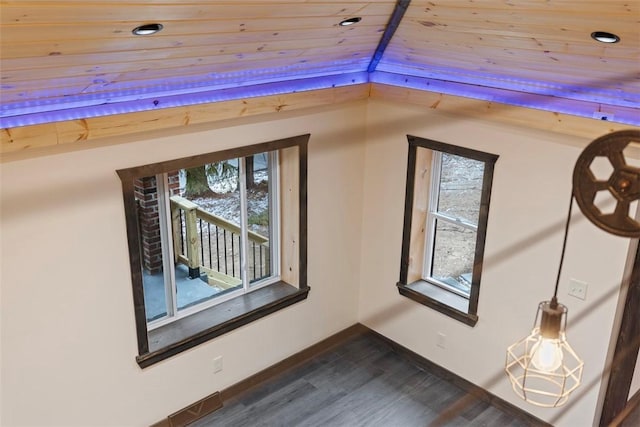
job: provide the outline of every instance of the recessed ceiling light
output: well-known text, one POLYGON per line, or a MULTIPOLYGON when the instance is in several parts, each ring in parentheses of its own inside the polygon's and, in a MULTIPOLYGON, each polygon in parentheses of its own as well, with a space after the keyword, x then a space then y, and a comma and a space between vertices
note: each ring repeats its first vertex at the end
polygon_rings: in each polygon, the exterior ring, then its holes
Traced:
POLYGON ((147 24, 139 26, 133 29, 132 32, 135 35, 149 35, 154 34, 162 30, 163 29, 163 25, 158 23, 154 23, 150 24, 147 24))
POLYGON ((606 43, 616 43, 620 41, 620 37, 612 33, 600 31, 596 31, 596 32, 591 33, 591 37, 595 40, 599 42, 606 43))
POLYGON ((339 23, 340 26, 347 26, 352 25, 361 21, 363 19, 360 17, 352 17, 354 18, 349 18, 344 20, 339 23))

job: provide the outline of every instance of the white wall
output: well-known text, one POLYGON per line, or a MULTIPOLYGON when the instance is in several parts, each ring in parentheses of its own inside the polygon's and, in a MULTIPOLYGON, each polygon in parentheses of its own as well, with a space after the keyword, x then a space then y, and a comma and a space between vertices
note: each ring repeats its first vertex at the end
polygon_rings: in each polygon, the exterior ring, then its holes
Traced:
POLYGON ((146 426, 215 391, 220 390, 357 322, 357 290, 359 280, 365 103, 358 103, 331 109, 318 109, 311 113, 282 114, 260 119, 197 127, 185 134, 137 136, 138 141, 118 145, 119 140, 106 141, 102 147, 47 156, 3 164, 1 173, 2 209, 1 337, 2 341, 2 426, 94 426, 146 426), (305 133, 312 133, 309 149, 309 253, 308 274, 311 291, 307 300, 141 371, 134 359, 137 351, 124 216, 120 182, 114 170, 305 133), (221 354, 224 358, 224 371, 214 375, 212 359, 221 354))
POLYGON ((362 264, 359 312, 361 322, 432 361, 553 424, 570 427, 592 425, 600 384, 600 377, 605 361, 629 241, 603 232, 583 218, 576 206, 570 232, 559 298, 569 309, 568 339, 585 362, 584 383, 563 409, 539 409, 519 400, 512 391, 503 371, 506 347, 530 332, 538 302, 552 297, 562 242, 562 235, 571 189, 571 173, 580 149, 575 146, 589 142, 556 134, 443 115, 427 108, 407 107, 379 101, 368 104, 363 221, 362 264), (399 275, 407 158, 407 133, 498 154, 492 192, 477 324, 472 328, 399 295, 395 286, 399 275), (589 283, 586 302, 567 296, 569 277, 589 283), (446 334, 446 349, 436 347, 437 332, 446 334))
POLYGON ((538 302, 552 296, 574 162, 584 141, 555 134, 440 115, 432 110, 373 101, 363 103, 190 127, 188 133, 164 132, 104 141, 98 148, 73 152, 61 147, 55 154, 1 165, 1 334, 2 400, 0 425, 145 426, 215 391, 220 390, 358 321, 532 413, 563 427, 586 426, 592 423, 628 242, 599 230, 583 219, 577 219, 571 229, 559 300, 570 307, 568 338, 585 361, 585 382, 564 410, 539 410, 516 399, 502 372, 506 347, 529 332, 538 302), (280 138, 311 132, 309 164, 309 299, 142 371, 133 360, 137 352, 121 191, 116 169, 280 138), (398 295, 395 284, 398 279, 407 153, 406 133, 498 153, 492 197, 477 326, 473 329, 398 295), (590 283, 586 302, 566 296, 569 276, 590 283), (212 358, 224 356, 224 372, 212 374, 212 358), (446 333, 446 350, 435 346, 436 333, 446 333))
MULTIPOLYGON (((640 353, 636 360, 636 364, 635 366, 631 384, 628 397, 630 400, 636 393, 640 392, 640 353)), ((637 219, 640 214, 640 210, 635 214, 637 219)), ((631 274, 630 272, 627 274, 631 274)), ((632 262, 634 261, 629 261, 632 262)))

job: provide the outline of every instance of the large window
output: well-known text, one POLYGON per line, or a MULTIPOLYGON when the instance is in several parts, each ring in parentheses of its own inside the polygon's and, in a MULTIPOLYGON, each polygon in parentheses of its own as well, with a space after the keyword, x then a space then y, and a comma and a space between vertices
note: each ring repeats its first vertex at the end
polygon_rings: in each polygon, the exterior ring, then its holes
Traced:
POLYGON ((498 156, 416 137, 409 136, 409 154, 401 271, 398 285, 399 293, 473 326, 477 320, 477 310, 493 169, 498 156))
POLYGON ((308 291, 306 284, 306 147, 308 135, 263 144, 117 171, 122 181, 129 240, 135 313, 138 331, 139 363, 143 367, 156 362, 305 298, 308 291))
POLYGON ((150 329, 273 282, 279 280, 279 266, 277 262, 279 253, 278 188, 278 152, 272 151, 218 162, 137 179, 134 183, 139 206, 140 236, 142 240, 143 276, 146 318, 150 329))

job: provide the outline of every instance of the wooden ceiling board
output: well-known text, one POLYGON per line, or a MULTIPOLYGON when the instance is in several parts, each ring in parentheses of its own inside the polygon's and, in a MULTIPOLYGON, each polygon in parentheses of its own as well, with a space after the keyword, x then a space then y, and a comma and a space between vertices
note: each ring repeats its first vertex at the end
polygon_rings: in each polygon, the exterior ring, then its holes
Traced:
MULTIPOLYGON (((262 34, 262 36, 233 37, 204 35, 183 36, 179 39, 168 37, 147 37, 144 43, 136 43, 136 40, 100 40, 98 53, 119 52, 138 52, 142 54, 148 50, 159 49, 170 49, 186 47, 196 55, 205 52, 211 55, 232 53, 237 54, 252 52, 291 50, 301 51, 312 48, 338 46, 348 42, 348 44, 367 44, 375 48, 380 38, 380 34, 375 28, 370 34, 352 35, 344 35, 336 34, 331 37, 324 37, 302 38, 286 38, 277 33, 262 34)), ((96 45, 82 40, 70 40, 63 43, 57 41, 35 42, 21 45, 13 44, 2 48, 7 60, 15 58, 42 57, 64 55, 82 55, 96 53, 96 45)))
POLYGON ((447 50, 443 48, 427 49, 400 49, 393 47, 388 49, 386 59, 390 61, 396 55, 397 59, 402 60, 401 55, 408 63, 424 63, 424 58, 429 58, 430 63, 451 61, 452 65, 457 64, 467 70, 471 70, 489 65, 500 67, 504 74, 516 74, 512 70, 516 68, 518 74, 523 70, 534 70, 544 74, 544 81, 575 72, 580 73, 575 77, 581 77, 581 72, 585 75, 592 74, 605 76, 618 73, 622 70, 631 70, 637 65, 637 61, 627 58, 621 58, 591 57, 551 51, 526 51, 519 49, 501 49, 473 47, 464 48, 458 45, 447 50))
POLYGON ((532 35, 528 38, 516 37, 508 35, 490 35, 486 44, 482 43, 488 36, 476 36, 477 44, 472 40, 463 44, 453 44, 444 37, 433 37, 429 39, 413 40, 398 35, 393 46, 398 50, 408 50, 431 49, 441 51, 447 51, 452 48, 473 49, 479 46, 494 48, 498 50, 508 50, 516 47, 518 50, 540 52, 543 47, 542 52, 561 52, 565 54, 588 57, 610 58, 631 59, 640 56, 640 48, 624 44, 618 44, 612 45, 602 44, 595 49, 590 41, 570 42, 550 39, 543 36, 536 37, 532 35))
POLYGON ((493 1, 469 1, 465 7, 456 6, 456 2, 444 1, 437 2, 434 6, 432 1, 412 0, 405 16, 412 19, 427 19, 431 18, 454 22, 478 21, 491 23, 516 24, 525 22, 542 24, 546 24, 546 19, 550 20, 551 25, 581 25, 596 21, 598 18, 606 20, 613 19, 637 19, 640 8, 637 2, 622 0, 608 0, 607 2, 588 0, 577 2, 570 2, 561 0, 553 1, 539 1, 528 5, 534 4, 539 7, 528 7, 526 2, 515 1, 511 2, 493 1), (497 7, 497 3, 508 3, 510 5, 497 7))
MULTIPOLYGON (((16 82, 28 82, 34 80, 50 79, 52 75, 61 78, 71 78, 76 77, 83 78, 92 77, 99 73, 101 78, 105 73, 129 73, 144 72, 155 69, 189 70, 194 67, 203 66, 216 66, 229 65, 246 70, 251 65, 259 68, 284 67, 290 65, 292 61, 303 63, 309 62, 313 59, 317 62, 323 62, 321 55, 333 52, 332 60, 345 61, 352 57, 363 58, 370 58, 369 45, 350 45, 342 48, 337 52, 332 48, 323 47, 298 51, 266 51, 235 54, 205 55, 194 57, 169 57, 165 54, 159 55, 147 55, 143 58, 136 61, 132 59, 130 62, 94 62, 94 65, 75 65, 67 61, 60 61, 54 66, 17 70, 3 74, 3 82, 7 83, 16 82)), ((97 55, 102 59, 107 55, 97 55)), ((218 71, 215 69, 207 72, 213 72, 218 71)))
MULTIPOLYGON (((226 64, 241 68, 248 72, 253 68, 259 69, 270 69, 260 62, 273 61, 272 68, 283 68, 293 61, 300 63, 325 63, 334 62, 339 63, 354 58, 359 60, 363 58, 370 58, 371 50, 370 43, 365 42, 355 44, 349 44, 338 49, 332 45, 327 46, 320 43, 316 46, 302 50, 297 50, 292 48, 271 50, 265 49, 253 49, 246 52, 234 49, 213 55, 209 53, 211 49, 203 48, 199 56, 194 57, 188 56, 182 57, 179 50, 154 50, 152 54, 136 57, 132 54, 130 62, 95 62, 91 65, 73 65, 73 61, 63 61, 53 64, 59 58, 64 59, 65 57, 52 57, 52 65, 46 68, 21 69, 3 72, 3 82, 26 82, 39 79, 52 79, 52 76, 89 78, 94 77, 104 78, 106 73, 134 73, 138 72, 149 73, 158 72, 162 69, 182 70, 187 73, 191 68, 198 66, 211 66, 207 73, 221 72, 216 68, 226 64), (283 62, 278 64, 278 59, 283 62)), ((95 55, 99 59, 110 55, 95 55)), ((31 60, 26 60, 22 62, 26 65, 31 60)), ((119 58, 123 55, 112 55, 119 58)))
POLYGON ((543 0, 432 0, 425 1, 419 0, 412 0, 412 7, 427 9, 439 12, 440 8, 473 9, 521 10, 532 11, 542 11, 547 12, 560 11, 570 12, 579 10, 588 13, 600 15, 640 11, 640 4, 631 0, 543 0))
MULTIPOLYGON (((637 71, 622 68, 610 69, 605 72, 594 70, 574 68, 568 68, 560 64, 555 67, 566 72, 550 73, 547 68, 554 67, 554 64, 535 64, 525 61, 520 62, 495 59, 485 59, 479 60, 472 65, 466 61, 459 60, 453 55, 443 58, 434 58, 430 60, 430 64, 422 64, 423 56, 415 57, 403 55, 396 59, 405 63, 395 68, 389 65, 380 66, 379 70, 403 74, 421 76, 429 72, 434 73, 431 77, 445 79, 449 73, 457 74, 461 76, 484 78, 495 81, 495 85, 499 85, 501 80, 505 81, 522 82, 524 91, 527 83, 533 85, 555 87, 560 86, 589 88, 618 87, 631 94, 638 94, 640 81, 637 71), (508 73, 512 68, 518 66, 518 75, 508 73), (411 66, 405 65, 410 61, 414 61, 411 66), (544 73, 545 79, 540 78, 544 73)), ((394 57, 390 52, 389 57, 394 57)))
MULTIPOLYGON (((11 85, 14 81, 20 83, 20 87, 27 88, 41 88, 47 82, 52 86, 69 86, 80 85, 97 80, 114 81, 118 79, 125 80, 136 78, 146 79, 148 71, 152 70, 154 76, 159 76, 163 73, 174 76, 190 74, 197 74, 208 75, 247 71, 247 63, 258 69, 280 69, 285 70, 292 67, 310 65, 322 66, 325 62, 318 60, 312 62, 304 59, 306 57, 316 58, 320 53, 327 53, 325 48, 307 50, 296 55, 283 55, 279 52, 264 54, 221 55, 213 57, 199 58, 193 58, 173 59, 171 68, 156 67, 160 61, 141 61, 137 63, 125 63, 111 64, 107 67, 97 66, 87 69, 83 66, 54 69, 40 69, 32 70, 27 78, 21 78, 20 74, 16 72, 6 76, 2 83, 6 86, 11 85), (53 74, 57 76, 54 80, 50 76, 50 71, 58 71, 53 74), (97 79, 95 72, 100 72, 97 79)), ((332 56, 332 62, 345 68, 345 64, 357 69, 361 69, 367 65, 369 60, 367 46, 351 46, 346 48, 338 55, 332 56), (355 64, 363 61, 367 64, 355 64)))
POLYGON ((580 0, 539 1, 491 0, 484 1, 462 0, 431 1, 413 0, 408 8, 404 18, 378 67, 379 70, 416 76, 427 76, 446 79, 449 72, 457 72, 458 76, 474 83, 499 88, 513 88, 520 85, 521 90, 541 93, 553 87, 555 95, 571 97, 594 93, 594 99, 606 99, 615 103, 618 96, 626 102, 640 102, 640 2, 580 0), (621 36, 621 42, 614 44, 604 44, 594 41, 589 35, 594 31, 609 31, 621 36))
MULTIPOLYGON (((637 88, 637 74, 626 74, 622 71, 610 74, 607 79, 597 75, 590 75, 573 78, 568 74, 563 82, 559 77, 557 81, 538 81, 540 70, 521 70, 518 78, 503 74, 501 67, 482 66, 476 69, 462 72, 447 67, 451 66, 452 61, 434 61, 434 65, 412 68, 413 74, 404 74, 436 79, 498 88, 509 82, 508 89, 517 90, 521 92, 533 92, 536 88, 538 93, 553 91, 555 96, 559 96, 558 91, 581 93, 585 94, 580 99, 591 93, 595 102, 605 102, 603 98, 608 98, 607 102, 617 106, 617 97, 621 101, 627 101, 623 105, 629 105, 629 101, 638 103, 639 92, 637 88), (588 90, 584 88, 588 85, 588 90)), ((408 71, 406 68, 394 69, 386 68, 382 70, 398 74, 408 71)), ((467 65, 460 63, 460 67, 467 65)))
MULTIPOLYGON (((241 39, 254 37, 271 36, 276 33, 287 39, 298 37, 310 38, 325 37, 330 27, 339 36, 356 35, 373 31, 383 32, 389 17, 385 15, 367 16, 366 20, 358 25, 343 27, 339 26, 336 17, 302 17, 296 19, 296 28, 283 30, 283 23, 289 19, 257 19, 249 21, 237 19, 233 20, 216 21, 214 25, 209 21, 173 21, 153 38, 159 38, 195 35, 224 35, 228 38, 235 37, 241 39)), ((10 40, 20 41, 18 43, 41 42, 47 40, 63 41, 72 40, 131 39, 131 29, 138 23, 124 22, 103 22, 89 24, 79 23, 72 26, 56 24, 24 25, 5 25, 0 28, 2 46, 11 45, 10 40), (55 37, 54 39, 43 37, 43 35, 55 37)))
POLYGON ((299 3, 294 6, 285 2, 271 2, 255 3, 239 1, 232 4, 223 4, 212 2, 198 4, 177 1, 165 4, 153 4, 143 1, 123 4, 115 8, 110 1, 68 3, 60 2, 38 2, 23 1, 19 2, 4 2, 1 22, 6 25, 15 24, 29 25, 54 23, 61 24, 73 24, 78 22, 91 23, 95 22, 116 21, 137 23, 152 22, 170 22, 174 20, 202 20, 213 21, 233 19, 289 18, 290 26, 295 27, 295 18, 306 16, 325 17, 329 16, 336 17, 337 21, 351 16, 382 15, 390 13, 389 4, 379 3, 346 1, 340 2, 324 2, 320 1, 299 3))
MULTIPOLYGON (((438 23, 433 20, 415 19, 407 18, 396 33, 403 38, 414 37, 420 40, 445 39, 453 43, 460 41, 466 42, 469 35, 475 36, 469 40, 481 42, 489 38, 502 36, 524 41, 531 39, 547 42, 565 43, 571 45, 576 43, 591 46, 596 49, 601 45, 611 47, 618 46, 637 47, 638 28, 635 23, 621 25, 610 31, 614 32, 622 38, 621 42, 614 45, 598 44, 589 37, 592 30, 587 32, 586 28, 547 26, 543 24, 521 23, 516 26, 508 24, 498 24, 479 21, 475 22, 456 22, 438 23)), ((601 28, 601 26, 595 24, 590 28, 601 28)))
MULTIPOLYGON (((1 117, 38 102, 64 109, 84 100, 102 98, 111 103, 131 99, 131 93, 144 97, 157 96, 185 88, 211 90, 216 88, 367 71, 397 4, 395 0, 279 0, 0 0, 1 117), (130 31, 139 24, 161 22, 165 29, 154 36, 133 36, 130 31), (363 21, 348 27, 338 26, 341 19, 359 16, 363 21)), ((640 101, 640 1, 618 0, 412 0, 378 63, 376 71, 496 88, 565 97, 627 106, 640 101), (612 31, 622 39, 615 45, 599 44, 590 38, 591 31, 612 31)))
MULTIPOLYGON (((237 85, 239 80, 237 73, 246 74, 246 70, 239 63, 230 63, 216 67, 216 74, 207 80, 202 77, 208 70, 203 71, 201 67, 195 67, 191 70, 175 69, 162 69, 153 73, 151 78, 145 73, 105 75, 99 79, 85 79, 81 81, 77 78, 57 79, 53 80, 47 79, 31 81, 21 84, 19 89, 4 89, 3 94, 3 102, 18 102, 28 99, 42 99, 56 97, 66 97, 78 95, 76 88, 84 84, 81 94, 94 96, 103 92, 107 98, 110 93, 144 89, 150 87, 175 84, 183 86, 187 85, 198 86, 222 86, 237 85), (49 83, 52 89, 42 85, 49 83)), ((292 72, 309 76, 318 76, 330 74, 340 74, 344 72, 345 66, 322 63, 301 63, 297 60, 292 60, 290 65, 285 61, 280 59, 258 63, 266 68, 272 68, 276 65, 282 69, 281 73, 271 72, 269 77, 278 76, 283 80, 289 79, 292 72)), ((369 57, 359 61, 354 61, 351 54, 347 53, 349 65, 356 65, 360 69, 366 68, 369 62, 369 57)), ((259 75, 252 78, 257 80, 259 75)))
POLYGON ((145 93, 168 91, 187 86, 211 88, 235 83, 239 85, 263 81, 362 71, 366 69, 383 33, 394 6, 394 1, 302 1, 294 2, 272 1, 189 1, 147 0, 121 1, 115 8, 113 1, 27 1, 1 1, 0 47, 2 56, 2 103, 18 107, 31 100, 62 103, 102 94, 107 99, 116 100, 123 91, 145 93), (158 35, 138 37, 130 34, 135 25, 159 21, 164 27, 158 35), (356 14, 364 19, 361 25, 342 27, 337 23, 356 14))

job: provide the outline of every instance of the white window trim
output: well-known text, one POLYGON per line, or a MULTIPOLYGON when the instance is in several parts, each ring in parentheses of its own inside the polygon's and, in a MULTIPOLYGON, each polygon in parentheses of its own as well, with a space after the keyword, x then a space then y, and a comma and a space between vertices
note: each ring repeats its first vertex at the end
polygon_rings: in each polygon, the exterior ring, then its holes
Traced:
MULTIPOLYGON (((175 276, 175 271, 172 260, 174 259, 173 245, 162 245, 163 268, 165 297, 165 305, 167 309, 167 315, 156 322, 164 324, 162 320, 173 317, 178 313, 177 300, 174 296, 177 292, 175 276), (166 286, 167 282, 170 286, 166 286)), ((169 230, 171 222, 170 213, 170 206, 168 194, 168 173, 156 175, 156 185, 158 197, 163 202, 159 204, 159 215, 161 242, 167 242, 171 241, 171 236, 169 230)), ((147 323, 150 325, 154 324, 154 321, 147 323)))

